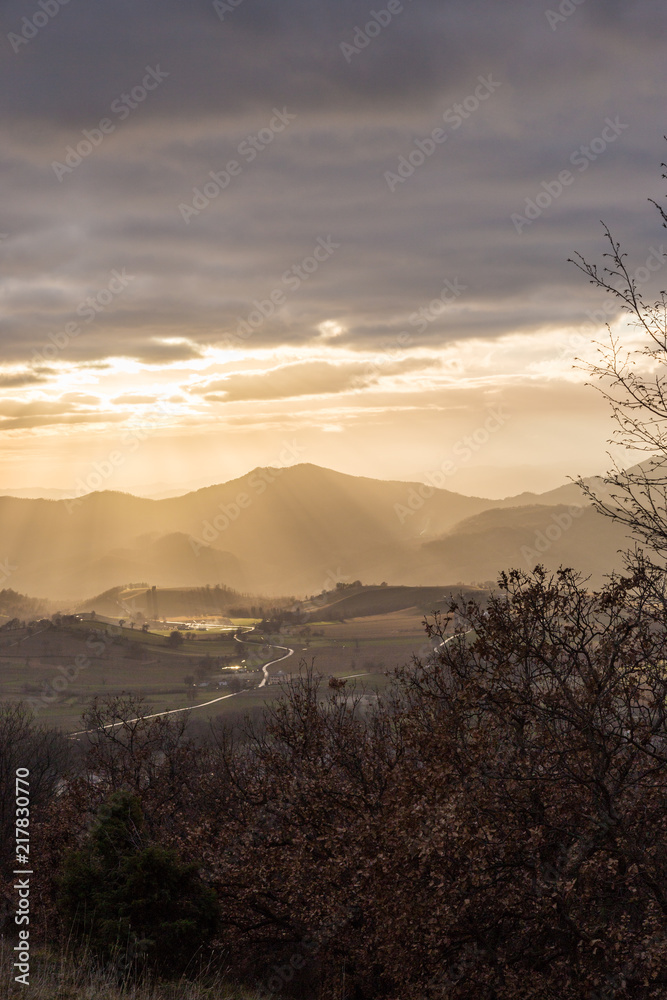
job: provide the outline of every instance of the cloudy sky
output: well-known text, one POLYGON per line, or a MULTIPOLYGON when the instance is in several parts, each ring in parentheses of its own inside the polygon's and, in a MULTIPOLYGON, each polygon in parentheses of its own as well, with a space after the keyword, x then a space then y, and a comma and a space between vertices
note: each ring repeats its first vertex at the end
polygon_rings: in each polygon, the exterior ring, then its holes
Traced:
POLYGON ((661 252, 667 237, 647 199, 664 197, 665 6, 658 0, 566 0, 559 6, 529 0, 380 0, 375 6, 359 0, 96 0, 0 0, 2 140, 0 147, 0 487, 115 488, 210 485, 262 465, 307 461, 356 474, 424 480, 446 466, 450 489, 493 496, 558 485, 566 475, 604 470, 609 414, 573 360, 590 355, 606 319, 623 322, 566 259, 576 251, 597 260, 604 249, 600 219, 609 224, 639 268, 653 255, 660 265, 643 290, 649 295, 667 285, 661 252))

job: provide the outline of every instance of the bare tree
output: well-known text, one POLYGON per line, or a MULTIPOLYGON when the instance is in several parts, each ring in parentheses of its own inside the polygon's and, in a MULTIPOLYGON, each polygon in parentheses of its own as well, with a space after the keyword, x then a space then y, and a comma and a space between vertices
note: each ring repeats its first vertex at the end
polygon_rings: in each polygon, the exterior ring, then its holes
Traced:
POLYGON ((0 860, 6 868, 13 848, 16 813, 14 801, 15 780, 17 768, 29 770, 30 794, 30 803, 33 819, 38 818, 42 810, 53 797, 61 777, 67 772, 71 748, 60 731, 36 724, 32 715, 25 705, 0 702, 0 860))
MULTIPOLYGON (((616 462, 603 481, 609 492, 605 495, 580 480, 581 487, 599 512, 628 527, 635 539, 659 557, 667 555, 667 295, 663 290, 655 301, 647 301, 642 291, 651 271, 650 266, 631 270, 627 256, 606 225, 604 229, 608 247, 602 266, 590 263, 577 253, 572 261, 596 287, 615 297, 639 334, 639 345, 624 343, 624 338, 608 326, 608 342, 600 345, 598 360, 593 363, 581 363, 611 407, 615 428, 610 442, 636 454, 645 453, 646 459, 629 468, 623 468, 616 462)), ((653 252, 657 272, 667 257, 660 247, 660 253, 653 252)), ((663 207, 651 199, 660 214, 663 227, 667 228, 667 213, 663 207)))

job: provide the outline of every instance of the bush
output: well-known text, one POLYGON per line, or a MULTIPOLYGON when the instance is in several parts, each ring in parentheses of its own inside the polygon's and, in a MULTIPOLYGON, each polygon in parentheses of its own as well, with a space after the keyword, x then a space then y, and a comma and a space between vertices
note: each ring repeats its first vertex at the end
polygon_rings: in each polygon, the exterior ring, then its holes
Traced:
POLYGON ((149 965, 157 971, 168 973, 181 971, 213 934, 217 918, 217 905, 214 893, 201 882, 196 865, 183 863, 174 849, 144 843, 142 814, 139 799, 126 792, 115 794, 99 812, 97 825, 81 848, 72 852, 66 859, 60 885, 60 909, 76 938, 83 939, 105 962, 122 957, 140 966, 149 965))

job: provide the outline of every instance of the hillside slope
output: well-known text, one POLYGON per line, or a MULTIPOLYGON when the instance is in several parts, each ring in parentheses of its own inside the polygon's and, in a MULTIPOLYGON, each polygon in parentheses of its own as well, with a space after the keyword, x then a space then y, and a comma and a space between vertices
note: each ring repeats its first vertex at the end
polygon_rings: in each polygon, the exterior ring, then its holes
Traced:
MULTIPOLYGON (((521 563, 521 551, 559 515, 553 497, 582 500, 578 487, 570 484, 523 507, 517 505, 523 498, 498 501, 461 495, 416 484, 353 477, 307 464, 282 470, 259 469, 234 481, 159 501, 115 492, 96 493, 72 501, 0 497, 0 553, 12 568, 8 585, 23 592, 61 599, 79 599, 139 579, 161 587, 224 585, 246 593, 309 594, 332 589, 338 581, 419 585, 435 585, 493 579, 500 568, 521 563)), ((590 572, 600 573, 616 564, 615 550, 625 543, 607 523, 590 520, 596 515, 592 511, 550 549, 546 562, 563 557, 590 572)))
POLYGON ((562 565, 578 569, 591 578, 592 585, 599 585, 609 572, 622 569, 622 559, 618 552, 629 547, 629 540, 619 526, 596 512, 592 507, 582 508, 579 516, 572 516, 573 508, 562 505, 550 506, 534 505, 490 510, 462 522, 440 540, 425 544, 423 568, 426 578, 480 580, 494 579, 500 569, 516 568, 528 571, 540 562, 553 571, 562 565))

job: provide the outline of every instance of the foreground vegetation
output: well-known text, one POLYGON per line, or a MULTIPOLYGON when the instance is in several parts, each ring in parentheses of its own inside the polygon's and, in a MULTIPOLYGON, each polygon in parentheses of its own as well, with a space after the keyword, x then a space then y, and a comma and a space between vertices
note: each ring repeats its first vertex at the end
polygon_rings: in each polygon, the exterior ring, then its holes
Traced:
POLYGON ((1 994, 9 1000, 28 997, 32 1000, 259 1000, 257 993, 236 988, 218 977, 203 977, 196 981, 184 979, 170 983, 152 981, 147 976, 138 982, 134 975, 119 977, 114 969, 101 967, 92 954, 84 953, 73 957, 67 954, 59 955, 43 951, 35 957, 29 987, 14 983, 13 958, 10 945, 4 944, 0 948, 0 978, 6 991, 1 994))
MULTIPOLYGON (((657 1000, 667 991, 667 602, 664 575, 642 566, 593 595, 572 571, 503 577, 499 591, 484 605, 466 601, 452 607, 459 636, 449 637, 446 618, 427 623, 438 653, 400 669, 385 697, 375 703, 339 682, 330 687, 307 669, 258 720, 233 728, 218 723, 195 741, 182 717, 146 719, 133 699, 98 700, 86 715, 86 742, 72 742, 38 726, 15 706, 5 706, 0 719, 3 872, 11 872, 13 836, 12 792, 15 768, 29 766, 33 815, 31 850, 35 945, 73 955, 87 950, 118 981, 191 979, 202 996, 211 976, 247 985, 261 998, 288 996, 326 1000, 587 1000, 606 997, 657 1000)), ((11 878, 5 884, 8 941, 14 936, 11 878)))

